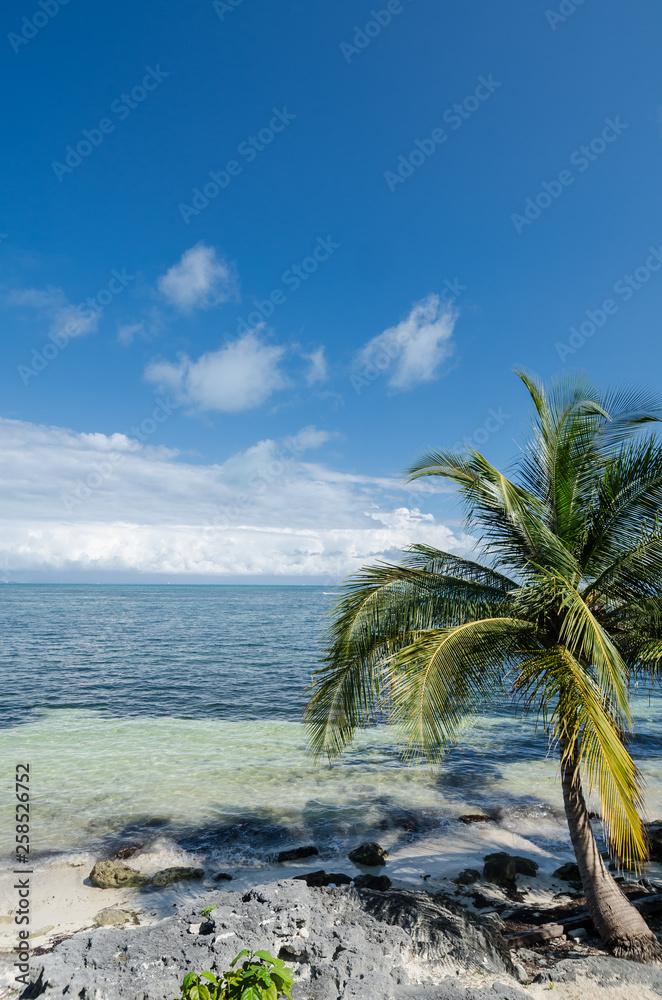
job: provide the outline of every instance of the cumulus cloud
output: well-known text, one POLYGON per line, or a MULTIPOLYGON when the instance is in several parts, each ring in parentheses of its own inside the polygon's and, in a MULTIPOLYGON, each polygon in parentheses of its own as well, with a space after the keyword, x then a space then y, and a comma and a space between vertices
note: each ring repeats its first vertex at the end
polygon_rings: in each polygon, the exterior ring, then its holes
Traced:
POLYGON ((388 329, 368 342, 355 358, 355 371, 360 378, 363 371, 372 375, 382 373, 387 376, 389 386, 397 390, 405 390, 438 377, 441 365, 453 352, 451 340, 457 315, 449 307, 444 305, 438 295, 432 295, 415 304, 407 318, 394 327, 388 329))
POLYGON ((311 354, 302 356, 309 362, 309 368, 306 377, 306 381, 309 386, 319 382, 323 382, 327 380, 328 376, 328 366, 325 354, 325 348, 322 346, 311 354))
POLYGON ((472 550, 473 542, 416 508, 410 488, 394 481, 347 475, 307 456, 329 439, 329 434, 310 426, 282 441, 266 439, 216 465, 189 464, 174 452, 124 434, 85 434, 9 420, 0 420, 0 461, 6 473, 0 482, 0 575, 7 579, 43 572, 54 578, 66 573, 109 573, 170 575, 208 578, 269 576, 295 578, 339 579, 367 561, 396 558, 400 549, 415 540, 460 552, 472 550))
POLYGON ((179 400, 202 410, 226 412, 239 412, 260 406, 277 390, 289 384, 279 365, 285 351, 284 347, 268 343, 253 330, 240 339, 203 355, 195 362, 183 354, 176 363, 164 361, 151 363, 144 374, 147 380, 176 393, 179 400))
POLYGON ((101 311, 70 303, 62 288, 49 286, 45 289, 32 289, 12 290, 6 296, 5 301, 9 306, 27 307, 50 321, 49 332, 55 338, 62 335, 72 338, 96 331, 101 311))
POLYGON ((157 285, 159 291, 169 303, 185 313, 197 308, 209 308, 226 302, 235 295, 235 282, 228 263, 223 259, 217 257, 215 249, 201 242, 184 252, 179 262, 169 268, 167 272, 158 279, 157 285))

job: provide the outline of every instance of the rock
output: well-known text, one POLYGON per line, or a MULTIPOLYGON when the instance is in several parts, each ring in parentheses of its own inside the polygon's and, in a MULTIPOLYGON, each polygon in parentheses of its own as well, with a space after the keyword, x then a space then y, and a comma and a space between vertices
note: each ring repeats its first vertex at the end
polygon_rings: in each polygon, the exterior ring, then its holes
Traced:
POLYGON ((567 937, 575 941, 580 941, 586 939, 588 935, 586 928, 580 927, 573 930, 568 931, 567 937))
POLYGON ((514 863, 515 873, 531 877, 536 877, 539 867, 537 863, 528 857, 516 855, 510 855, 505 852, 497 852, 485 856, 484 861, 487 862, 498 861, 498 859, 509 859, 514 863))
POLYGON ((365 842, 348 854, 349 859, 357 865, 368 867, 382 866, 386 864, 387 851, 378 844, 373 842, 365 842))
POLYGON ((212 881, 216 882, 225 881, 232 881, 234 877, 230 874, 225 872, 220 872, 212 877, 212 881))
POLYGON ((149 884, 151 878, 130 867, 114 861, 107 860, 97 862, 90 873, 89 878, 93 886, 103 889, 112 888, 122 888, 139 887, 149 884))
POLYGON ((539 869, 539 865, 534 861, 528 857, 515 855, 510 857, 514 859, 517 874, 518 874, 530 877, 537 877, 537 873, 539 869))
POLYGON ((192 879, 199 879, 204 877, 204 869, 195 867, 170 867, 159 872, 152 878, 151 883, 153 886, 162 887, 180 881, 192 879))
POLYGON ((479 880, 481 876, 481 872, 475 869, 468 868, 461 871, 456 878, 451 880, 452 883, 459 886, 464 886, 472 884, 479 880))
POLYGON ((130 921, 134 923, 138 923, 135 912, 111 906, 103 909, 94 917, 94 922, 96 926, 121 926, 130 921))
POLYGON ((652 861, 662 862, 662 821, 656 821, 646 825, 646 832, 648 837, 650 850, 650 857, 652 861))
POLYGON ((142 849, 143 845, 141 844, 135 844, 133 845, 128 845, 118 850, 116 856, 119 859, 126 859, 133 856, 136 853, 142 849))
POLYGON ((617 996, 628 987, 632 991, 630 995, 645 995, 642 990, 636 991, 632 987, 641 986, 648 987, 650 993, 662 995, 662 969, 608 956, 588 956, 562 960, 550 970, 542 972, 534 978, 534 983, 578 983, 584 985, 584 996, 602 996, 604 989, 610 989, 610 995, 617 996), (587 985, 591 989, 591 994, 586 989, 587 985))
POLYGON ((285 862, 305 859, 309 857, 319 855, 319 850, 314 846, 307 846, 284 851, 280 852, 276 857, 276 861, 280 863, 285 862))
POLYGON ((350 877, 341 873, 328 873, 324 869, 293 877, 295 881, 304 881, 308 887, 324 887, 328 886, 332 883, 335 885, 347 885, 351 883, 350 877))
POLYGON ((198 935, 200 932, 201 927, 201 923, 189 924, 187 931, 189 934, 198 935))
POLYGON ((316 1000, 497 1000, 518 995, 492 991, 490 985, 495 979, 504 981, 515 972, 508 949, 495 929, 447 898, 422 891, 358 892, 351 887, 310 889, 301 881, 286 879, 241 893, 226 891, 215 893, 215 934, 189 934, 189 925, 200 923, 200 903, 180 903, 170 916, 157 923, 124 929, 108 927, 79 933, 56 945, 52 952, 30 958, 31 996, 42 995, 44 1000, 66 997, 111 997, 115 1000, 152 1000, 180 996, 182 979, 189 970, 226 969, 241 947, 261 947, 292 962, 297 970, 295 997, 316 1000), (446 978, 453 969, 463 969, 487 983, 485 992, 466 988, 446 978), (409 981, 410 973, 424 981, 419 987, 409 981))
POLYGON ((503 852, 490 854, 486 856, 483 871, 483 875, 486 880, 497 885, 510 888, 514 885, 517 871, 515 862, 513 858, 503 852))
POLYGON ((343 873, 328 873, 327 878, 327 885, 341 886, 344 885, 351 885, 352 880, 349 876, 343 873))
POLYGON ((482 814, 466 814, 460 816, 459 820, 466 824, 480 823, 491 822, 491 818, 482 814))
POLYGON ((519 983, 528 983, 529 979, 528 973, 527 973, 525 968, 519 963, 514 963, 515 977, 519 983))
POLYGON ((354 887, 357 889, 367 889, 384 892, 391 888, 391 881, 386 875, 376 876, 368 874, 363 874, 354 879, 354 887))
POLYGON ((326 887, 328 876, 325 870, 318 870, 316 871, 300 875, 294 877, 293 881, 304 881, 308 887, 326 887))
POLYGON ((560 880, 581 885, 581 878, 578 866, 576 863, 566 863, 553 872, 553 877, 560 880))

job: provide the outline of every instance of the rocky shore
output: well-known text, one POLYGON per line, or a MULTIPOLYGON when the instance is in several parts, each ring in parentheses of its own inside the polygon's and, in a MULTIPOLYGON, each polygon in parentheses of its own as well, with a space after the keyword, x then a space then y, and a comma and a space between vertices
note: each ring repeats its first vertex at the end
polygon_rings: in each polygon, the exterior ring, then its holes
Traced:
POLYGON ((174 1000, 188 971, 221 973, 241 948, 265 948, 287 961, 296 972, 293 1000, 517 1000, 546 994, 553 987, 558 997, 652 998, 662 996, 662 971, 588 952, 560 960, 553 969, 542 969, 531 979, 517 960, 524 955, 508 950, 499 921, 474 914, 443 893, 406 890, 375 891, 347 886, 310 887, 302 879, 285 879, 240 893, 218 889, 203 893, 194 904, 178 906, 172 915, 148 926, 105 927, 63 940, 49 953, 33 958, 30 985, 22 995, 23 999, 77 997, 81 1000, 174 1000))
MULTIPOLYGON (((482 835, 472 852, 453 856, 425 853, 422 862, 374 842, 359 844, 342 859, 313 845, 285 848, 272 856, 269 871, 220 870, 209 861, 183 852, 151 851, 140 843, 126 844, 103 857, 65 867, 86 905, 65 918, 59 868, 38 875, 37 884, 54 892, 48 912, 58 927, 33 924, 30 949, 30 986, 22 994, 3 978, 10 990, 0 998, 77 997, 81 1000, 175 1000, 187 971, 222 973, 241 948, 265 948, 289 962, 297 973, 293 1000, 498 1000, 521 1000, 525 996, 543 997, 552 987, 559 1000, 652 1000, 662 995, 662 971, 612 960, 595 936, 585 906, 576 864, 545 854, 493 850, 498 843, 485 818, 467 814, 461 823, 482 835)), ((655 863, 651 881, 615 876, 658 933, 662 933, 662 883, 655 863)), ((654 827, 650 833, 655 855, 660 855, 659 838, 654 827)))

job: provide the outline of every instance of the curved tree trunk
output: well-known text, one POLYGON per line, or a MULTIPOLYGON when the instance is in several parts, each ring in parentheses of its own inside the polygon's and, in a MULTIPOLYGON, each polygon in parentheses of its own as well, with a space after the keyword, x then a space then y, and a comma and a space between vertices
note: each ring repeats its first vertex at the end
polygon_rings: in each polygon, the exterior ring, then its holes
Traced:
POLYGON ((561 750, 562 754, 561 771, 565 812, 586 898, 587 906, 597 931, 603 941, 617 957, 640 962, 648 962, 662 959, 662 947, 640 914, 621 891, 607 870, 594 837, 581 785, 578 763, 572 752, 567 750, 562 741, 561 750))

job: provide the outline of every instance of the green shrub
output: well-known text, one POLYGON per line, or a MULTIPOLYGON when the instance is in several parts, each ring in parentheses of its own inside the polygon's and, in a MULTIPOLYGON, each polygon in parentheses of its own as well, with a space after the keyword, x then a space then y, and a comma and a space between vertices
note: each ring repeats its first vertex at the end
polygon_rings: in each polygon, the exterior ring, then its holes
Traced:
POLYGON ((264 950, 253 952, 243 949, 230 964, 230 969, 219 979, 210 972, 196 973, 191 972, 183 979, 181 1000, 276 1000, 283 995, 291 1000, 291 988, 293 980, 292 970, 286 967, 284 962, 264 950), (246 959, 238 969, 233 968, 244 955, 246 959))
POLYGON ((202 916, 208 916, 210 915, 212 911, 216 909, 216 905, 211 905, 204 908, 203 908, 202 912, 202 916))

